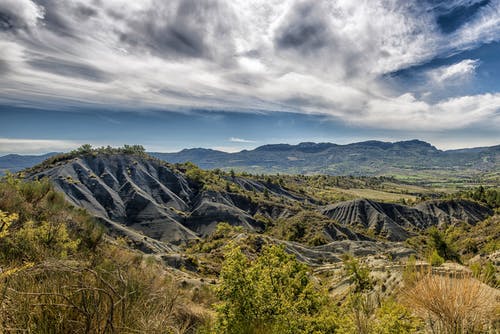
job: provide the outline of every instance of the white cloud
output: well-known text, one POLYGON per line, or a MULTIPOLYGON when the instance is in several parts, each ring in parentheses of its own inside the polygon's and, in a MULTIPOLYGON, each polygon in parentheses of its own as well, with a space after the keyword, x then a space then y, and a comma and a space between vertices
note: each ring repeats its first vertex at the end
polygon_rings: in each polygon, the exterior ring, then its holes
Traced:
POLYGON ((81 144, 73 141, 58 140, 40 139, 24 139, 4 138, 0 138, 0 153, 3 154, 15 153, 24 154, 35 154, 51 152, 58 152, 71 150, 81 146, 81 144))
POLYGON ((479 65, 479 59, 465 59, 457 63, 447 66, 440 67, 429 72, 428 74, 432 81, 436 83, 441 84, 446 81, 453 81, 460 84, 462 81, 467 79, 474 74, 476 69, 479 65))
POLYGON ((378 99, 370 100, 367 104, 366 112, 361 115, 352 115, 348 118, 351 122, 368 127, 407 130, 427 130, 431 131, 457 129, 479 124, 485 127, 493 128, 500 126, 500 93, 495 94, 485 94, 450 98, 433 104, 418 100, 411 94, 404 94, 396 98, 378 99))
MULTIPOLYGON (((362 5, 355 1, 236 0, 232 1, 212 0, 201 3, 194 0, 173 0, 166 3, 156 0, 133 2, 125 0, 101 1, 79 0, 47 3, 44 8, 28 0, 0 0, 0 10, 16 13, 32 32, 21 35, 7 31, 0 33, 0 102, 55 106, 85 104, 118 106, 124 108, 206 108, 232 111, 249 110, 285 111, 328 114, 356 125, 384 128, 429 126, 434 129, 458 128, 481 122, 496 122, 498 118, 498 94, 456 97, 432 103, 417 99, 411 91, 401 95, 381 84, 383 75, 489 41, 500 40, 500 2, 496 1, 482 8, 478 15, 454 33, 445 36, 439 31, 433 11, 424 2, 396 0, 364 1, 362 5)), ((472 75, 479 64, 477 60, 468 59, 450 66, 437 69, 429 74, 435 82, 448 82, 472 75)), ((446 2, 449 8, 462 4, 463 0, 446 2)))
POLYGON ((44 15, 44 8, 38 5, 30 0, 2 0, 0 3, 0 11, 5 15, 1 23, 9 25, 14 29, 30 29, 36 26, 40 19, 43 19, 44 15))
POLYGON ((240 143, 254 143, 257 141, 245 139, 234 137, 233 137, 229 138, 230 143, 231 142, 240 143))

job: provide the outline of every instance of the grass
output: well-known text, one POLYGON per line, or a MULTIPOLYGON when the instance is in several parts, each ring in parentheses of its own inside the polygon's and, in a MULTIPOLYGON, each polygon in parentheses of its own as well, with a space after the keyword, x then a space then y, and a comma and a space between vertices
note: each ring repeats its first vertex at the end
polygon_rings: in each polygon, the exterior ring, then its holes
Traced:
POLYGON ((431 333, 453 334, 470 333, 483 333, 499 325, 499 305, 497 301, 498 293, 484 284, 468 275, 463 274, 457 275, 439 275, 429 272, 422 275, 415 284, 404 292, 405 304, 426 321, 428 329, 431 333))

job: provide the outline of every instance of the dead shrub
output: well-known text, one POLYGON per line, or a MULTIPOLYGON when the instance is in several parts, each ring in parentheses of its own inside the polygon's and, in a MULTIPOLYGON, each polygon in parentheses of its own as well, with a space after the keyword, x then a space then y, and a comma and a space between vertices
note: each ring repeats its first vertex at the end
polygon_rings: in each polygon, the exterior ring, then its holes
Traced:
POLYGON ((497 292, 469 275, 464 273, 449 275, 439 275, 430 271, 420 274, 416 282, 403 293, 405 304, 426 321, 428 329, 433 333, 453 334, 472 333, 483 333, 494 327, 499 318, 498 309, 497 292))

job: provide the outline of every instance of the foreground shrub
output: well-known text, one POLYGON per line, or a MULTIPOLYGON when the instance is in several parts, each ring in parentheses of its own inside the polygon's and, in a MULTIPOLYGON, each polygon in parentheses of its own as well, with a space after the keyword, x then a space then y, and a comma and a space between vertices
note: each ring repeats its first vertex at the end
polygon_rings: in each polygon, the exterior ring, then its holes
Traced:
POLYGON ((429 272, 421 276, 405 293, 405 300, 407 305, 426 321, 428 328, 434 333, 452 334, 467 333, 483 333, 496 322, 498 323, 498 304, 493 290, 474 278, 464 275, 454 276, 442 276, 429 272))
POLYGON ((174 281, 167 276, 158 274, 156 268, 145 265, 137 259, 126 264, 104 263, 95 268, 83 266, 79 263, 57 261, 43 263, 0 275, 0 332, 7 332, 12 329, 33 333, 194 333, 196 328, 206 321, 207 315, 203 308, 193 304, 185 297, 189 295, 180 289, 174 281))

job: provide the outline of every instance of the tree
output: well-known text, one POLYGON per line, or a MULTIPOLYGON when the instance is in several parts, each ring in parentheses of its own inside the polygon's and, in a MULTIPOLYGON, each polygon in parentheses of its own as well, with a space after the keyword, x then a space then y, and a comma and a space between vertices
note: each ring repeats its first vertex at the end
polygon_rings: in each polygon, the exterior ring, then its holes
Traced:
POLYGON ((346 273, 352 278, 354 284, 354 288, 353 292, 356 293, 367 292, 373 288, 373 282, 370 276, 370 272, 369 268, 359 263, 357 259, 351 256, 346 255, 343 260, 346 273))
POLYGON ((231 248, 226 254, 220 277, 221 283, 217 290, 218 296, 222 302, 217 306, 217 316, 215 328, 216 333, 246 334, 263 333, 334 333, 335 325, 334 319, 323 312, 326 301, 315 288, 310 278, 305 265, 298 262, 293 255, 286 253, 283 247, 271 246, 263 249, 261 256, 250 262, 238 247, 231 248))
POLYGON ((451 260, 455 261, 460 262, 460 257, 456 251, 452 246, 446 239, 442 232, 440 232, 437 228, 433 227, 429 229, 430 240, 432 246, 436 253, 445 260, 451 260))
POLYGON ((88 154, 92 152, 92 145, 88 144, 84 144, 75 151, 79 154, 88 154))

